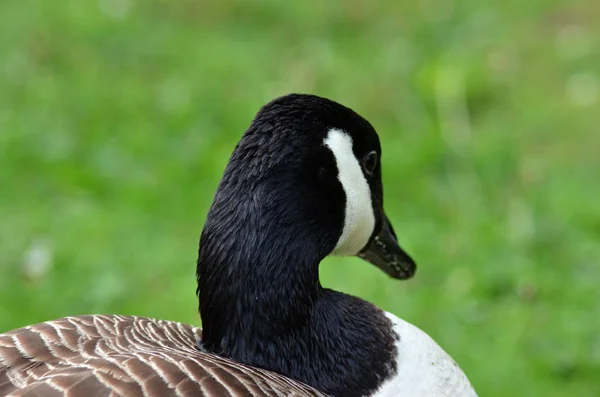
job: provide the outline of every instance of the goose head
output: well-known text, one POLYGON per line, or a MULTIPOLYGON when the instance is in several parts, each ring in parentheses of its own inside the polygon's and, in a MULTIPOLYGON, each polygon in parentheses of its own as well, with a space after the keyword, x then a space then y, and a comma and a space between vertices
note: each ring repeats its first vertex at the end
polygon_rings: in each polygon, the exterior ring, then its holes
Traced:
MULTIPOLYGON (((352 110, 333 101, 312 95, 292 94, 275 99, 260 110, 232 154, 208 215, 200 246, 200 256, 202 260, 203 243, 207 244, 206 253, 210 255, 212 243, 216 243, 220 254, 229 249, 240 249, 239 253, 252 254, 251 244, 269 252, 285 243, 301 252, 308 249, 301 244, 306 243, 321 260, 324 256, 357 256, 376 266, 393 278, 406 279, 415 275, 416 263, 400 246, 395 232, 384 210, 380 139, 371 124, 352 110), (240 237, 247 243, 242 247, 231 244, 240 237), (241 229, 248 233, 247 237, 233 235, 241 229), (223 240, 214 241, 213 236, 223 240)), ((272 251, 275 255, 284 253, 272 251)))

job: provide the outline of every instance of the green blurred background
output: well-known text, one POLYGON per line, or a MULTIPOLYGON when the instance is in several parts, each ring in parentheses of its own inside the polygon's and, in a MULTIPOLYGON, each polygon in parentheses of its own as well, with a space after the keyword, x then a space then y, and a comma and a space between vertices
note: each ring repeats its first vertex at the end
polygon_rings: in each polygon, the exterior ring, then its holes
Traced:
POLYGON ((569 1, 491 2, 479 1, 335 1, 325 2, 153 0, 3 0, 0 7, 0 332, 34 322, 83 313, 114 313, 150 316, 198 324, 194 271, 198 238, 209 205, 230 152, 261 104, 287 92, 308 92, 326 96, 352 107, 374 124, 382 138, 386 209, 404 246, 417 260, 420 268, 414 281, 395 282, 358 259, 328 259, 322 267, 322 284, 369 300, 425 329, 461 364, 481 396, 600 396, 600 121, 600 3, 569 1))

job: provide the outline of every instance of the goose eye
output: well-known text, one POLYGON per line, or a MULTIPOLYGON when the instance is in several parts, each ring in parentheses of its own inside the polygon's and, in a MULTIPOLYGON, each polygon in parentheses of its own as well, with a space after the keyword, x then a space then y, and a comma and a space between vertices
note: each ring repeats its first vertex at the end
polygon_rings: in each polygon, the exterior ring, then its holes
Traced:
POLYGON ((373 151, 370 151, 363 159, 363 167, 365 171, 368 175, 373 175, 376 169, 378 162, 378 157, 377 152, 373 151))

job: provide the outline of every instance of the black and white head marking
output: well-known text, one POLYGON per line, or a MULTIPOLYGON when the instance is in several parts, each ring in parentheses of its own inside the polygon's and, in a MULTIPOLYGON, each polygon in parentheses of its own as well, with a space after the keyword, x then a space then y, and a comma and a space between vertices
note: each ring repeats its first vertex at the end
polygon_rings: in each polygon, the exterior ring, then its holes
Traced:
POLYGON ((367 244, 373 233, 376 221, 373 207, 371 190, 360 164, 353 151, 353 142, 351 136, 339 129, 331 128, 327 134, 324 143, 331 151, 335 159, 338 170, 338 179, 346 195, 344 226, 340 238, 331 254, 340 256, 357 255, 367 244))

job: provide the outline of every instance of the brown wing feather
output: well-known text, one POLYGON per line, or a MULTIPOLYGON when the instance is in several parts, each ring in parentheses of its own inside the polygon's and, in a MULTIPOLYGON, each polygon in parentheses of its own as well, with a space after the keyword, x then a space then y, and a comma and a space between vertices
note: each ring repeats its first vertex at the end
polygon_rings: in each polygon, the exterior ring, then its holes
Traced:
POLYGON ((198 351, 194 344, 201 335, 201 329, 179 323, 139 317, 91 315, 65 318, 34 325, 0 334, 0 396, 23 397, 130 397, 267 396, 326 396, 310 387, 272 372, 247 366, 216 356, 198 351))

